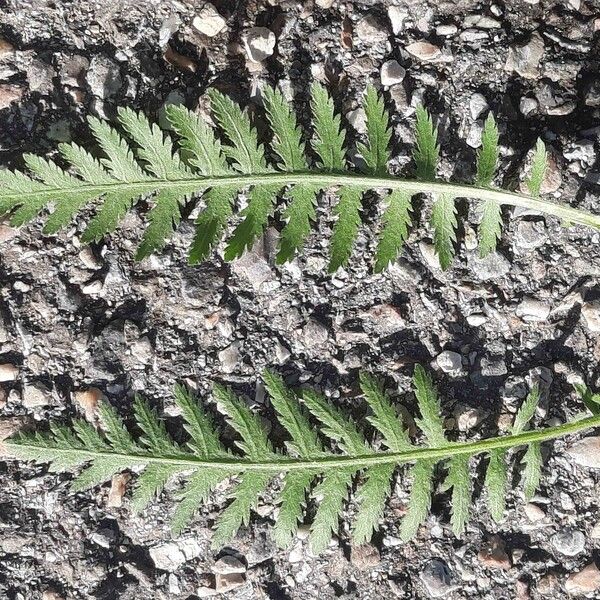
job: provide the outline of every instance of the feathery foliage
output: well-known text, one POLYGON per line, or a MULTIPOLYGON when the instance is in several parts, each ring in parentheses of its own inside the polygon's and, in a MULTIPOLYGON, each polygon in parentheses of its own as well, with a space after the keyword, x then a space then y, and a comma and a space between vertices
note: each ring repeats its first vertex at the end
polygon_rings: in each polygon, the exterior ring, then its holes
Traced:
MULTIPOLYGON (((272 535, 280 546, 289 546, 311 500, 316 508, 310 531, 310 543, 315 553, 325 550, 337 528, 352 487, 358 487, 354 500, 358 508, 352 530, 354 543, 365 543, 379 527, 396 472, 406 465, 412 485, 407 510, 401 526, 401 537, 406 540, 416 535, 430 510, 438 468, 447 470, 441 491, 450 490, 451 528, 460 537, 468 521, 472 487, 471 474, 478 454, 487 462, 485 484, 490 512, 497 521, 503 517, 508 481, 508 464, 515 448, 525 447, 521 477, 525 497, 529 499, 540 483, 542 468, 541 444, 545 441, 600 426, 600 414, 548 428, 526 430, 534 416, 540 393, 534 387, 516 415, 510 434, 477 441, 451 441, 446 437, 441 412, 441 403, 430 375, 417 365, 413 381, 420 416, 414 420, 422 433, 423 444, 414 443, 382 384, 370 375, 361 374, 360 385, 369 410, 367 418, 378 442, 369 445, 362 428, 326 398, 310 389, 298 394, 286 386, 280 377, 268 371, 263 376, 277 420, 286 435, 285 448, 273 447, 260 415, 228 389, 216 384, 213 389, 216 406, 237 438, 235 451, 224 446, 209 414, 184 387, 176 386, 175 395, 189 439, 183 446, 174 442, 159 416, 140 397, 134 401, 134 415, 140 434, 136 439, 128 432, 116 411, 106 403, 99 405, 100 431, 83 420, 76 420, 71 427, 53 425, 47 433, 22 433, 5 443, 9 453, 17 458, 51 464, 52 470, 71 472, 83 467, 71 486, 76 492, 101 484, 123 469, 141 469, 132 494, 131 509, 139 511, 161 493, 169 479, 176 476, 184 481, 171 527, 176 535, 188 526, 196 510, 210 499, 211 493, 221 481, 232 481, 231 499, 216 522, 213 539, 215 549, 230 541, 241 526, 249 524, 252 511, 269 482, 280 480, 279 509, 272 535), (324 440, 331 440, 334 450, 324 440)), ((586 403, 598 407, 597 399, 587 388, 579 387, 586 403)))
POLYGON ((44 232, 52 234, 69 225, 77 213, 89 204, 95 204, 95 213, 81 237, 84 242, 98 241, 113 231, 139 198, 149 198, 151 207, 137 257, 141 259, 162 248, 180 222, 182 206, 190 202, 201 202, 189 258, 192 264, 207 259, 224 236, 235 211, 238 193, 244 191, 248 200, 241 219, 228 240, 223 254, 227 260, 235 259, 254 244, 272 218, 282 221, 277 263, 285 263, 300 251, 315 221, 319 192, 327 190, 337 193, 329 269, 333 271, 347 263, 360 229, 363 193, 378 190, 385 206, 373 270, 380 271, 397 258, 411 226, 412 197, 425 192, 432 199, 431 221, 435 246, 442 268, 448 268, 455 253, 457 221, 456 198, 471 198, 481 204, 480 252, 483 257, 495 249, 502 229, 501 205, 518 206, 548 213, 566 222, 600 228, 600 216, 539 198, 548 158, 543 142, 538 140, 527 185, 530 194, 519 194, 492 187, 498 161, 498 130, 492 114, 486 120, 477 159, 476 185, 443 182, 435 179, 440 153, 437 130, 429 113, 421 106, 416 107, 414 160, 416 179, 402 179, 388 174, 392 137, 389 115, 382 97, 369 85, 363 98, 367 130, 357 147, 363 173, 349 162, 346 132, 331 96, 320 83, 311 86, 312 135, 303 134, 288 100, 278 90, 267 87, 262 91, 271 152, 266 152, 247 111, 216 90, 208 91, 215 127, 209 126, 200 116, 180 106, 167 107, 166 116, 180 149, 175 152, 172 137, 129 108, 118 110, 118 130, 92 117, 88 122, 101 151, 93 154, 75 144, 60 144, 59 152, 68 169, 32 154, 24 157, 28 172, 0 170, 0 215, 9 213, 12 225, 21 225, 48 211, 44 232), (303 136, 318 160, 310 162, 303 136))

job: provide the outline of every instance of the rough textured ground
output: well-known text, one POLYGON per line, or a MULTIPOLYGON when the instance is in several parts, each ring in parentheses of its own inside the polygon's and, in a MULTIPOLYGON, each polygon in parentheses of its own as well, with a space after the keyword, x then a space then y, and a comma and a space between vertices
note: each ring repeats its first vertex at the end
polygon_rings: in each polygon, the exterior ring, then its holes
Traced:
MULTIPOLYGON (((415 361, 431 365, 444 396, 443 410, 457 429, 479 424, 456 435, 476 437, 495 430, 498 420, 515 409, 532 380, 552 385, 538 423, 563 420, 580 410, 569 385, 582 379, 598 387, 600 268, 599 234, 580 227, 565 229, 551 217, 511 212, 498 253, 481 262, 472 244, 477 213, 460 203, 465 220, 455 267, 443 274, 431 257, 431 236, 423 215, 398 263, 382 276, 370 274, 379 204, 370 201, 356 251, 348 269, 326 277, 326 239, 331 231, 331 198, 320 200, 318 227, 302 257, 282 269, 274 266, 275 223, 260 247, 234 265, 223 263, 220 253, 199 268, 185 264, 193 229, 188 218, 162 254, 138 264, 131 259, 143 225, 143 209, 131 214, 117 234, 87 249, 78 242, 82 221, 57 237, 43 237, 39 224, 18 231, 0 223, 0 363, 18 366, 17 380, 0 384, 2 418, 19 417, 38 426, 82 412, 75 394, 95 386, 127 415, 134 391, 142 392, 168 415, 173 407, 170 391, 175 381, 186 381, 204 396, 212 379, 228 382, 257 403, 267 419, 271 414, 256 381, 265 365, 277 369, 291 385, 308 382, 329 392, 346 409, 354 410, 358 368, 384 373, 388 384, 410 408, 409 379, 415 361), (444 374, 436 357, 448 349, 461 355, 462 368, 444 374)), ((88 140, 85 115, 113 116, 117 105, 133 106, 156 116, 166 101, 196 107, 206 88, 214 85, 256 108, 257 91, 264 82, 279 83, 306 115, 307 86, 314 78, 328 83, 349 122, 360 128, 359 96, 367 81, 379 82, 381 64, 394 58, 407 70, 403 81, 385 92, 394 114, 397 166, 411 170, 407 154, 415 102, 423 98, 442 127, 443 176, 471 178, 479 131, 489 106, 497 116, 501 131, 503 183, 518 186, 519 166, 538 135, 551 146, 553 166, 545 189, 551 196, 599 212, 597 149, 600 120, 600 5, 592 1, 421 2, 400 0, 331 2, 214 2, 227 26, 212 39, 194 31, 192 20, 203 9, 203 2, 58 1, 0 2, 0 147, 3 165, 17 165, 22 152, 47 153, 63 140, 88 140), (274 53, 260 64, 248 62, 242 39, 251 26, 267 26, 278 37, 274 53), (426 40, 442 50, 434 61, 420 60, 405 49, 413 42, 426 40)), ((525 509, 519 491, 509 495, 509 514, 500 526, 490 521, 479 493, 482 475, 474 470, 476 496, 473 519, 463 539, 455 539, 448 527, 448 495, 436 493, 432 513, 417 539, 405 545, 396 536, 410 486, 399 478, 380 531, 367 552, 351 548, 344 525, 338 540, 321 558, 312 557, 301 539, 290 552, 277 551, 268 534, 273 496, 268 493, 252 522, 224 553, 237 556, 244 569, 227 598, 564 598, 566 578, 599 558, 598 474, 567 461, 564 441, 550 447, 542 490, 525 509), (484 554, 488 545, 496 544, 497 561, 484 554)), ((0 463, 0 597, 10 599, 113 599, 196 598, 211 595, 220 555, 210 552, 210 530, 226 491, 202 512, 182 540, 171 541, 167 518, 172 506, 170 494, 136 518, 130 514, 127 491, 121 508, 106 508, 109 486, 81 495, 68 492, 68 477, 9 461, 0 463)))

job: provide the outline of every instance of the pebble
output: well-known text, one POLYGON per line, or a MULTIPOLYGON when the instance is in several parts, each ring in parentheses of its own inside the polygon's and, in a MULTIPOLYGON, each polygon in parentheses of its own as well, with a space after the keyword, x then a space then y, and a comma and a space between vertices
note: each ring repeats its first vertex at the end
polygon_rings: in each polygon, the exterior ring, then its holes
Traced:
POLYGON ((511 568, 511 561, 505 550, 505 543, 503 539, 496 535, 493 535, 487 540, 478 553, 478 559, 483 565, 489 568, 507 570, 511 568))
POLYGON ((478 93, 473 93, 469 101, 469 107, 470 115, 473 120, 477 120, 483 113, 489 109, 489 106, 485 98, 482 94, 478 93))
POLYGON ((244 38, 245 49, 249 59, 254 62, 261 62, 273 54, 276 43, 276 35, 266 27, 252 27, 247 33, 244 38))
POLYGON ((236 557, 232 555, 225 555, 216 561, 213 567, 213 572, 217 574, 224 575, 238 573, 245 573, 246 569, 245 565, 236 557))
POLYGON ((119 91, 123 84, 118 65, 107 58, 97 54, 91 61, 86 74, 86 81, 92 93, 97 97, 103 99, 107 99, 112 97, 119 91))
POLYGON ((409 17, 408 12, 406 8, 398 6, 390 6, 388 9, 388 17, 390 21, 392 28, 393 33, 397 35, 404 30, 404 21, 409 17))
POLYGON ((457 26, 450 24, 448 25, 438 25, 436 28, 436 35, 443 37, 447 37, 455 35, 458 31, 457 26))
POLYGON ((520 101, 519 108, 521 113, 525 116, 529 116, 535 113, 538 109, 539 105, 538 101, 534 98, 523 96, 520 101))
POLYGON ((237 367, 241 359, 241 355, 240 351, 241 345, 241 341, 237 341, 218 353, 218 357, 224 373, 232 373, 237 367))
POLYGON ((83 410, 87 421, 93 424, 96 420, 96 411, 98 403, 103 396, 102 391, 97 388, 93 387, 88 389, 75 392, 74 397, 76 402, 83 410))
POLYGON ((520 220, 517 224, 514 243, 516 247, 527 250, 537 248, 545 244, 548 239, 545 223, 541 220, 529 221, 520 220))
POLYGON ((171 572, 176 570, 186 562, 200 556, 202 552, 202 547, 193 537, 157 545, 149 549, 150 556, 156 568, 171 572))
POLYGON ((24 385, 22 393, 22 404, 27 408, 34 408, 48 405, 49 403, 51 392, 46 386, 40 383, 32 383, 34 384, 24 385))
POLYGON ((600 332, 600 300, 595 300, 591 302, 585 302, 581 308, 581 313, 585 323, 589 331, 596 333, 600 332))
POLYGON ((19 102, 25 93, 25 89, 22 85, 6 83, 4 84, 0 84, 0 109, 4 109, 10 106, 14 102, 19 102))
POLYGON ((367 543, 352 548, 350 558, 351 564, 360 570, 368 570, 377 566, 380 562, 380 554, 378 549, 373 544, 367 543))
POLYGON ((595 524, 590 533, 590 537, 593 539, 600 539, 600 521, 595 524))
POLYGON ((376 16, 372 14, 368 14, 359 21, 356 26, 354 32, 356 36, 362 43, 371 45, 378 45, 386 42, 388 38, 387 27, 384 23, 380 22, 376 16))
POLYGON ((7 382, 14 381, 18 378, 19 372, 19 368, 14 365, 10 363, 0 364, 0 382, 7 382))
POLYGON ((382 65, 380 73, 381 84, 384 86, 390 86, 401 83, 405 77, 406 71, 396 60, 389 60, 382 65))
POLYGON ((505 276, 510 271, 511 265, 509 261, 504 256, 498 252, 492 252, 483 258, 479 257, 479 253, 471 253, 468 257, 468 263, 474 274, 479 280, 484 281, 497 280, 505 276))
POLYGON ((554 595, 556 592, 559 584, 557 576, 553 573, 548 573, 548 574, 540 578, 536 587, 538 592, 542 595, 547 596, 554 595))
POLYGON ((438 47, 428 42, 422 41, 418 41, 406 46, 406 51, 412 56, 424 62, 433 61, 441 56, 441 49, 438 47))
POLYGON ((592 562, 585 567, 579 572, 569 575, 565 583, 565 589, 570 594, 586 594, 591 593, 600 589, 600 572, 595 563, 592 562))
POLYGON ((315 4, 320 8, 324 9, 328 9, 332 7, 334 3, 335 0, 315 0, 315 4))
POLYGON ((453 583, 454 577, 452 572, 448 566, 444 561, 438 559, 434 559, 427 562, 420 574, 420 578, 430 597, 435 598, 441 598, 449 594, 458 587, 453 583))
POLYGON ((436 359, 436 363, 441 370, 446 373, 450 373, 459 371, 462 367, 462 358, 460 354, 454 351, 446 350, 439 354, 436 359))
POLYGON ((550 307, 541 301, 531 298, 526 298, 516 307, 516 315, 522 318, 523 321, 528 322, 539 322, 547 320, 550 313, 550 307))
POLYGON ((544 510, 537 505, 532 503, 527 503, 524 507, 524 511, 528 519, 533 523, 538 522, 542 520, 546 517, 544 510))
POLYGON ((315 319, 311 318, 303 328, 302 331, 302 335, 305 345, 310 348, 317 346, 320 346, 326 343, 329 335, 327 328, 315 319))
POLYGON ((198 32, 209 37, 213 37, 220 33, 224 28, 227 22, 211 4, 207 4, 192 21, 192 28, 198 32))
POLYGON ((585 536, 581 531, 568 529, 567 530, 561 531, 553 535, 550 541, 557 552, 566 556, 575 556, 585 550, 585 536))
POLYGON ((589 436, 575 442, 566 450, 566 454, 577 464, 584 467, 593 468, 600 468, 600 436, 589 436))
POLYGON ((523 45, 514 45, 510 47, 505 67, 506 71, 514 71, 526 79, 537 79, 540 74, 540 64, 544 51, 544 42, 542 37, 537 33, 533 33, 529 41, 523 45))
POLYGON ((107 506, 113 508, 118 508, 122 506, 122 501, 127 485, 131 478, 131 476, 127 473, 121 473, 113 476, 111 480, 111 485, 108 496, 107 502, 107 506))

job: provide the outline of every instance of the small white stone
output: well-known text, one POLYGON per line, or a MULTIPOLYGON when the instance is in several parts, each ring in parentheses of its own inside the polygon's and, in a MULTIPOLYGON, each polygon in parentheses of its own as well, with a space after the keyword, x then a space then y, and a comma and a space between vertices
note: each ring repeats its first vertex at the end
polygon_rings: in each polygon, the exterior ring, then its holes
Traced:
POLYGON ((581 309, 581 313, 584 319, 585 323, 587 327, 590 331, 595 333, 600 332, 600 301, 596 300, 592 302, 587 302, 583 305, 581 309))
POLYGON ((389 60, 382 65, 380 73, 381 84, 385 86, 390 86, 401 83, 405 77, 406 71, 396 60, 389 60))
POLYGON ((523 319, 523 321, 529 322, 538 321, 545 321, 548 317, 550 313, 550 307, 542 302, 532 298, 526 298, 516 307, 516 314, 523 319))
POLYGON ((420 41, 419 42, 415 42, 409 45, 405 48, 408 53, 414 57, 425 62, 429 61, 433 61, 438 58, 441 54, 440 48, 428 42, 420 41))
POLYGON ((254 62, 260 62, 272 55, 274 51, 276 43, 276 38, 274 33, 267 28, 263 27, 254 27, 249 30, 244 38, 244 42, 247 54, 249 59, 254 62))
POLYGON ((334 3, 335 0, 315 0, 315 4, 319 7, 323 9, 328 9, 332 7, 334 3))
POLYGON ((192 21, 192 27, 200 33, 209 37, 213 37, 222 31, 226 24, 225 20, 212 5, 206 5, 192 21))
POLYGON ((168 571, 175 571, 184 563, 201 555, 202 547, 193 537, 172 542, 164 543, 153 547, 149 549, 150 556, 156 568, 168 571))
POLYGON ((49 403, 51 392, 47 387, 40 383, 29 384, 24 386, 22 394, 22 404, 27 408, 34 408, 50 404, 49 403))
POLYGON ((489 109, 489 106, 485 98, 482 94, 478 93, 474 93, 471 97, 469 103, 469 109, 472 120, 477 120, 485 111, 489 109))
POLYGON ((520 111, 524 116, 528 116, 536 112, 538 108, 538 102, 535 98, 525 97, 527 96, 521 98, 519 106, 520 111))
POLYGON ((473 327, 478 327, 482 325, 487 321, 487 317, 484 314, 477 313, 468 315, 466 319, 468 324, 473 327))
POLYGON ((439 36, 446 37, 454 35, 458 32, 458 28, 454 25, 451 24, 447 25, 440 25, 436 27, 436 34, 439 36))
POLYGON ((445 372, 448 373, 459 371, 462 367, 462 358, 460 354, 456 352, 447 350, 439 354, 436 359, 437 364, 440 369, 445 372))
POLYGON ((408 17, 408 13, 407 9, 397 6, 390 6, 388 9, 388 17, 392 26, 392 30, 395 35, 399 34, 404 28, 404 22, 408 17))
POLYGON ((214 573, 223 574, 221 575, 236 573, 246 573, 246 568, 242 562, 234 556, 230 555, 225 555, 216 561, 212 569, 214 573))
POLYGON ((3 363, 5 364, 0 364, 0 382, 4 382, 15 381, 19 374, 19 368, 12 364, 8 363, 3 363))
POLYGON ((532 503, 529 503, 524 506, 524 511, 526 515, 530 522, 535 523, 533 522, 538 522, 544 519, 546 515, 543 509, 537 505, 532 503))

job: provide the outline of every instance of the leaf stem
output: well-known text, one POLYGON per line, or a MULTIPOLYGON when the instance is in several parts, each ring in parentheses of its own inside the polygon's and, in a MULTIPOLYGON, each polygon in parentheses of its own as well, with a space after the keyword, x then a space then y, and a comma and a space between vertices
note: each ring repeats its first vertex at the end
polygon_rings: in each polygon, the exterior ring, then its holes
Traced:
MULTIPOLYGON (((365 190, 379 188, 405 191, 413 194, 422 193, 443 194, 458 198, 468 198, 480 200, 492 200, 500 204, 515 206, 549 214, 567 222, 579 224, 600 229, 600 216, 586 211, 539 198, 500 189, 488 188, 465 184, 425 181, 399 178, 391 176, 377 176, 349 173, 297 172, 284 173, 276 171, 247 175, 243 174, 209 177, 189 177, 173 179, 156 178, 130 182, 117 181, 110 183, 95 185, 82 182, 80 186, 65 188, 50 188, 34 193, 38 198, 59 199, 68 194, 85 194, 99 197, 110 192, 130 191, 135 194, 150 194, 166 188, 173 190, 181 188, 188 192, 190 187, 197 183, 199 192, 207 188, 217 187, 235 187, 242 189, 248 186, 265 185, 285 185, 308 184, 323 188, 339 186, 360 188, 365 190)), ((19 199, 23 195, 18 193, 4 194, 0 193, 0 203, 4 200, 19 199)))
MULTIPOLYGON (((109 457, 127 464, 164 464, 193 469, 205 468, 210 469, 222 469, 228 472, 244 472, 249 471, 278 473, 292 471, 306 471, 323 472, 331 468, 353 467, 357 470, 375 465, 392 464, 397 465, 409 462, 425 460, 441 460, 460 455, 471 456, 494 450, 539 443, 592 428, 600 427, 600 414, 594 416, 548 428, 524 432, 517 434, 470 442, 452 442, 440 447, 418 447, 404 452, 384 452, 358 456, 328 455, 312 459, 299 459, 283 456, 265 460, 246 460, 237 457, 207 459, 197 458, 192 455, 157 456, 144 454, 129 454, 68 448, 48 448, 53 454, 68 457, 82 455, 82 462, 104 457, 109 457)), ((4 443, 9 452, 13 451, 18 458, 19 449, 32 454, 45 450, 42 446, 7 440, 4 443)))

